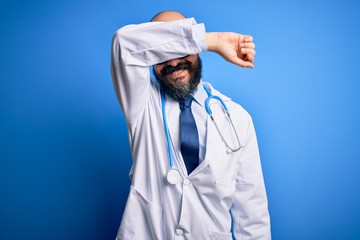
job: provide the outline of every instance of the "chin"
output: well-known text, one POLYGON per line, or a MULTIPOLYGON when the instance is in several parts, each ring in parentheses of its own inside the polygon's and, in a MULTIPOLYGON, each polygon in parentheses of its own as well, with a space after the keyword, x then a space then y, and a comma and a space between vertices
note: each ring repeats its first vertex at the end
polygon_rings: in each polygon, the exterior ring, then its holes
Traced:
POLYGON ((182 78, 177 78, 176 81, 176 83, 183 84, 181 85, 188 84, 190 80, 190 78, 189 77, 180 77, 182 78))

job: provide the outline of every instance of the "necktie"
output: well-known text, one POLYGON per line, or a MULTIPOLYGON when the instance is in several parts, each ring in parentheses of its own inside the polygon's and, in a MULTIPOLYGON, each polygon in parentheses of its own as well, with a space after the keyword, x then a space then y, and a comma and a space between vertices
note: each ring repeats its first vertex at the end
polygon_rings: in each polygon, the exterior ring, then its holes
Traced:
POLYGON ((199 140, 198 133, 195 120, 191 110, 191 104, 193 99, 192 95, 180 103, 180 107, 181 111, 180 116, 180 130, 181 148, 181 152, 189 175, 199 164, 199 140))

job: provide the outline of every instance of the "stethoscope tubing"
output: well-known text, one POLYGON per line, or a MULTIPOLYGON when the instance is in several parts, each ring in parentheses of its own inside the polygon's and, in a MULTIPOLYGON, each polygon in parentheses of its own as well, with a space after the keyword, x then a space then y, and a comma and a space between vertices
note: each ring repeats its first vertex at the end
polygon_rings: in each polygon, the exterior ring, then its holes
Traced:
POLYGON ((205 101, 205 108, 210 117, 214 124, 217 130, 217 131, 225 145, 227 149, 226 153, 236 152, 240 150, 243 146, 240 143, 240 141, 234 125, 230 116, 230 114, 226 105, 222 99, 218 96, 212 94, 209 88, 204 84, 203 85, 203 86, 208 95, 208 97, 205 101), (230 123, 238 143, 238 147, 232 148, 227 142, 225 138, 221 132, 213 116, 210 106, 210 100, 214 100, 212 99, 218 100, 222 106, 225 112, 225 114, 230 123))
POLYGON ((166 136, 167 142, 169 158, 170 166, 172 169, 174 165, 173 162, 173 156, 171 144, 170 137, 169 128, 167 122, 166 112, 165 107, 165 95, 163 91, 161 91, 161 98, 162 108, 163 122, 166 136))
MULTIPOLYGON (((243 147, 240 143, 239 138, 231 118, 227 107, 223 100, 218 96, 212 94, 209 88, 204 84, 202 84, 208 96, 205 102, 205 107, 206 111, 209 115, 215 126, 220 136, 226 147, 226 152, 228 153, 235 152, 239 150, 243 147), (220 130, 213 116, 210 106, 210 100, 213 99, 219 101, 222 106, 235 134, 238 143, 238 147, 234 148, 230 147, 220 130)), ((170 168, 167 174, 167 179, 170 184, 175 184, 179 181, 181 177, 179 172, 174 166, 173 152, 172 149, 169 129, 166 115, 165 102, 165 94, 162 90, 160 91, 161 97, 162 112, 164 128, 167 141, 167 144, 169 159, 170 168), (177 179, 172 181, 168 179, 177 179), (176 170, 176 174, 174 174, 175 172, 176 170)))

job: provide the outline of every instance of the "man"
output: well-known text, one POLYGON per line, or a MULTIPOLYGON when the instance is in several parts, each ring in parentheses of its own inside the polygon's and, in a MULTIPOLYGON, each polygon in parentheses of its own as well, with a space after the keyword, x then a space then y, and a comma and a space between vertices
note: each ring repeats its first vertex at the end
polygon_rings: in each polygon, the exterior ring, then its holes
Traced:
POLYGON ((266 197, 256 137, 251 117, 243 108, 217 91, 208 83, 203 82, 201 78, 201 60, 198 54, 204 51, 211 51, 220 55, 229 62, 245 68, 253 68, 255 52, 252 37, 234 33, 206 32, 203 24, 197 24, 193 18, 185 18, 182 14, 172 11, 165 11, 156 15, 151 22, 123 27, 116 32, 113 39, 111 69, 115 90, 126 119, 133 162, 130 173, 131 187, 118 234, 117 239, 189 239, 193 240, 210 239, 232 239, 232 235, 237 239, 270 239, 270 223, 266 197), (231 116, 232 123, 226 116, 220 102, 214 96, 210 102, 205 102, 210 95, 219 97, 226 105, 231 116), (211 120, 207 109, 209 105, 215 121, 211 120), (151 78, 150 69, 152 65, 156 80, 151 78))

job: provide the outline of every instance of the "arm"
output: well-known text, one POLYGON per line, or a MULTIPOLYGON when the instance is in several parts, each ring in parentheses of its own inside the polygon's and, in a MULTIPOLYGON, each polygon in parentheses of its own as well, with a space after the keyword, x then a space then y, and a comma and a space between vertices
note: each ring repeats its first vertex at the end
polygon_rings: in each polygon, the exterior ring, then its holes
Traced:
POLYGON ((249 117, 249 126, 245 143, 245 147, 243 148, 237 164, 236 190, 234 203, 230 211, 233 219, 233 228, 235 239, 267 240, 271 240, 270 221, 268 210, 267 198, 265 188, 262 172, 256 136, 253 124, 250 115, 249 117))
POLYGON ((191 18, 182 20, 169 22, 153 22, 136 25, 130 25, 120 29, 115 34, 112 41, 111 62, 111 73, 116 94, 127 121, 129 125, 136 122, 137 117, 145 107, 149 97, 150 81, 150 71, 149 66, 171 59, 185 56, 189 54, 195 54, 206 50, 206 46, 203 41, 205 33, 205 27, 201 24, 196 24, 194 19, 191 18))

